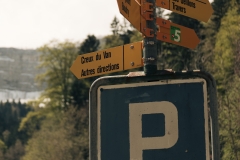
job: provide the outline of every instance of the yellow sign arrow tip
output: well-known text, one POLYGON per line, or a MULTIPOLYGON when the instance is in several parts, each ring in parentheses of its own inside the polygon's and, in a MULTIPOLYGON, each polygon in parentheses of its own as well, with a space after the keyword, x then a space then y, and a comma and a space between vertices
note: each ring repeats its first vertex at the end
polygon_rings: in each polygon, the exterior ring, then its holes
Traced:
POLYGON ((80 62, 80 61, 79 57, 80 59, 79 55, 76 60, 75 60, 70 68, 70 70, 79 80, 80 77, 81 69, 79 65, 80 64, 76 62, 80 62))

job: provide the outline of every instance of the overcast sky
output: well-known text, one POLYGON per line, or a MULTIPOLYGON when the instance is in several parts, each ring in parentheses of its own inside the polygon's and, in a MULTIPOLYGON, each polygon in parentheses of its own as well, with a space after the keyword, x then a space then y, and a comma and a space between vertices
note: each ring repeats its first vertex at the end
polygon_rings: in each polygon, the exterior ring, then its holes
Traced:
POLYGON ((26 49, 34 49, 43 45, 54 39, 62 41, 67 39, 73 41, 81 41, 85 39, 88 34, 93 34, 96 36, 104 36, 111 33, 110 24, 116 15, 121 21, 123 17, 119 12, 116 0, 0 0, 0 47, 10 47, 26 49))
POLYGON ((119 19, 123 19, 118 10, 117 1, 115 0, 41 0, 0 0, 0 47, 32 48, 39 47, 53 39, 57 39, 61 41, 68 39, 74 41, 80 41, 86 38, 88 34, 93 34, 97 36, 103 36, 111 33, 110 28, 110 23, 116 15, 119 19))

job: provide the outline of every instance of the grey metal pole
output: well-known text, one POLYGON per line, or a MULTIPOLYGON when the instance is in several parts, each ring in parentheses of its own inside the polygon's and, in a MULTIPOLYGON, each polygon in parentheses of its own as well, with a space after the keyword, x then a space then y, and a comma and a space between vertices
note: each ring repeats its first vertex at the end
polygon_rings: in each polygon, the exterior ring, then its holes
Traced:
POLYGON ((157 71, 157 43, 156 34, 157 30, 156 23, 156 9, 155 0, 143 0, 141 1, 152 3, 153 5, 153 20, 147 20, 146 25, 146 27, 153 30, 153 33, 150 33, 155 35, 152 37, 145 37, 143 40, 143 46, 144 44, 143 53, 144 69, 144 73, 147 75, 151 75, 156 73, 157 71))

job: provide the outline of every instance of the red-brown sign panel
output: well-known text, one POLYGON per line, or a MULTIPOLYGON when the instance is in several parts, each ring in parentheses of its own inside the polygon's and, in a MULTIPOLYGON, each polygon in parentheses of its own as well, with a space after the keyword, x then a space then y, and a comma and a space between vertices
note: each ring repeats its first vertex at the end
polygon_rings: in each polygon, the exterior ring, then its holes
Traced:
POLYGON ((194 30, 177 24, 171 22, 167 20, 165 20, 161 18, 157 18, 157 24, 159 27, 159 31, 157 34, 157 38, 158 40, 174 44, 188 48, 193 49, 198 45, 200 41, 196 34, 194 30))

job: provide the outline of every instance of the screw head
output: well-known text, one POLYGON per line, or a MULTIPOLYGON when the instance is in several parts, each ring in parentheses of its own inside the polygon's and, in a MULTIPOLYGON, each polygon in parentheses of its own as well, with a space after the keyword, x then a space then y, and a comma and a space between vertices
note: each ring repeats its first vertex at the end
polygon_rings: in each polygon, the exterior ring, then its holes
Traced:
POLYGON ((134 62, 131 62, 131 66, 134 66, 134 62))
POLYGON ((135 46, 131 45, 130 48, 133 49, 134 47, 135 46))

